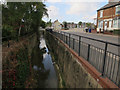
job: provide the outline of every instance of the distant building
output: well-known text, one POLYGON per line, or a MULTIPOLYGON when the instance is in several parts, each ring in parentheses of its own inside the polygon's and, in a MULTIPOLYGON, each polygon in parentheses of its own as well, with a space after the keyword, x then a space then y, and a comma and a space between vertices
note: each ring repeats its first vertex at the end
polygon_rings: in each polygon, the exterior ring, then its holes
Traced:
POLYGON ((67 23, 67 28, 70 28, 68 29, 73 28, 72 23, 67 23))
POLYGON ((95 24, 93 23, 91 23, 90 27, 91 29, 95 29, 95 24))
POLYGON ((53 25, 54 30, 61 30, 62 29, 62 25, 57 19, 55 22, 54 20, 52 27, 53 25))
POLYGON ((73 22, 68 22, 67 24, 67 28, 70 28, 68 29, 73 28, 77 28, 78 25, 73 22))
POLYGON ((120 29, 120 1, 118 0, 109 0, 109 3, 98 10, 97 11, 97 30, 99 33, 100 29, 103 33, 103 31, 108 31, 118 29, 120 29))
POLYGON ((85 28, 86 27, 86 23, 84 21, 81 25, 82 28, 85 28))

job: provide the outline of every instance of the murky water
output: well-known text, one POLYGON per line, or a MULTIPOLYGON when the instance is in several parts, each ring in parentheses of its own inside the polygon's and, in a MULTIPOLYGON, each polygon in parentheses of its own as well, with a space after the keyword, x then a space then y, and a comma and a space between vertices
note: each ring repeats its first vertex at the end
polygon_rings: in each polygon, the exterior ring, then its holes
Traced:
POLYGON ((57 77, 53 64, 51 56, 49 53, 49 51, 46 45, 46 44, 45 40, 43 36, 41 36, 40 41, 39 47, 36 47, 34 50, 32 56, 33 54, 32 63, 34 71, 35 78, 38 80, 38 88, 57 88, 58 86, 58 81, 57 77))

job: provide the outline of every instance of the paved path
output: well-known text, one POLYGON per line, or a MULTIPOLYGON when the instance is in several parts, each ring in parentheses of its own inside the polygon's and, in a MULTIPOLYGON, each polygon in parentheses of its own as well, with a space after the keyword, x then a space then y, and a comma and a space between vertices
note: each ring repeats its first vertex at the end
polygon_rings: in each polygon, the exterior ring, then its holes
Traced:
MULTIPOLYGON (((86 33, 85 31, 78 29, 71 29, 73 30, 69 29, 71 30, 61 30, 64 32, 68 32, 69 33, 78 35, 92 38, 105 41, 114 43, 119 44, 120 44, 120 37, 111 35, 100 34, 94 33, 86 33)), ((84 38, 81 39, 81 40, 86 43, 88 43, 97 47, 104 49, 105 48, 105 44, 100 42, 95 41, 86 39, 84 38)), ((120 48, 117 47, 112 45, 108 45, 108 51, 113 52, 111 53, 120 54, 118 52, 120 51, 118 51, 120 48)), ((72 36, 76 39, 78 39, 78 37, 72 36)))
POLYGON ((119 41, 120 37, 119 36, 109 35, 102 34, 96 33, 87 33, 89 32, 86 33, 85 31, 78 29, 71 29, 69 30, 63 30, 63 32, 67 32, 73 34, 84 36, 94 38, 100 40, 106 41, 114 43, 120 43, 120 39, 119 41), (119 39, 118 40, 118 38, 119 38, 119 39))

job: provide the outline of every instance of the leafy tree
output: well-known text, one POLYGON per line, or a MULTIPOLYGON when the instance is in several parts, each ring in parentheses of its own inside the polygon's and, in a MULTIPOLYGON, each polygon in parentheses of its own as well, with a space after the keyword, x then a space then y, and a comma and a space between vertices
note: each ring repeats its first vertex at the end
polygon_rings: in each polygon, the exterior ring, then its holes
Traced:
POLYGON ((86 23, 86 25, 89 29, 91 25, 91 23, 86 23))
POLYGON ((80 27, 82 24, 81 20, 78 24, 80 27))
POLYGON ((2 5, 2 15, 3 15, 2 19, 3 29, 2 27, 3 36, 5 37, 10 36, 11 38, 13 34, 10 34, 14 32, 15 34, 16 32, 16 36, 20 36, 26 34, 30 32, 34 32, 32 31, 38 32, 38 29, 42 22, 42 18, 45 14, 46 15, 48 16, 46 6, 41 2, 8 2, 7 5, 2 5), (6 28, 7 27, 9 28, 6 28))
POLYGON ((44 28, 46 27, 46 22, 42 21, 40 25, 43 29, 44 28))
POLYGON ((51 19, 47 22, 47 26, 49 27, 53 26, 52 25, 51 19))
POLYGON ((64 23, 63 21, 64 29, 67 29, 67 22, 65 20, 64 23))

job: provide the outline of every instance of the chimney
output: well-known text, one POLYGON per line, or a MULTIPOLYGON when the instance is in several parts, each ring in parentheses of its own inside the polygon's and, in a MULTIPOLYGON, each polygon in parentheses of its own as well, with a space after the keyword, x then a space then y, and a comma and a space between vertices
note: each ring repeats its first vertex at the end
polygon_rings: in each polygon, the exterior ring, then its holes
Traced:
POLYGON ((119 2, 120 0, 108 0, 108 3, 117 2, 119 2))

